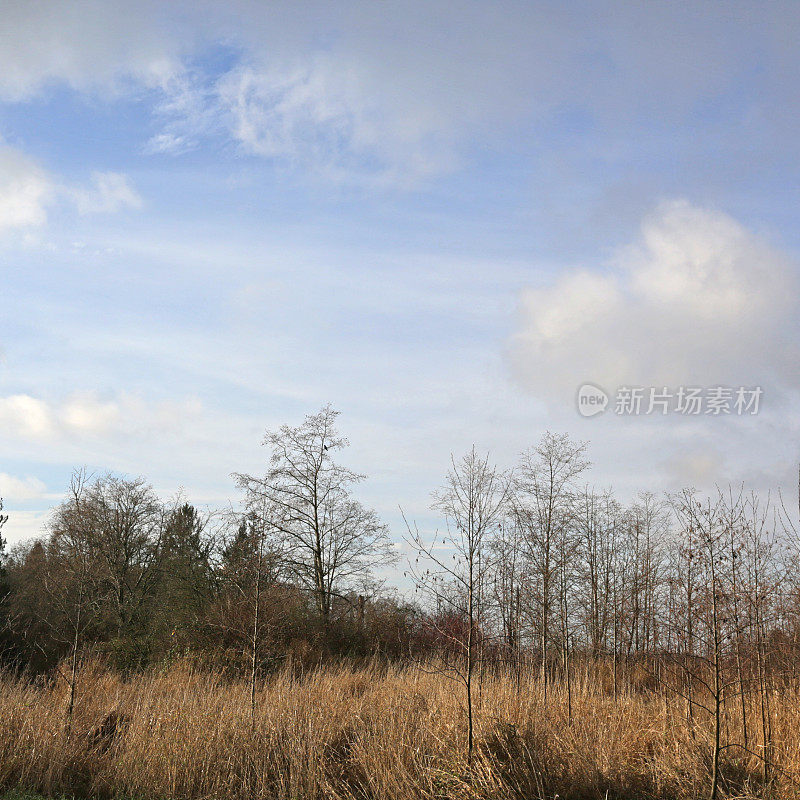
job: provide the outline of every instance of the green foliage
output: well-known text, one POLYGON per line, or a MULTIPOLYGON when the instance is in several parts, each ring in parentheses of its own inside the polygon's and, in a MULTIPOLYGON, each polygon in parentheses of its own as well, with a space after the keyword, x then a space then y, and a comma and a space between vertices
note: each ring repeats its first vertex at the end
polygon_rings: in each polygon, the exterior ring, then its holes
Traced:
POLYGON ((159 659, 177 651, 184 652, 194 643, 203 638, 209 607, 214 600, 216 583, 212 562, 214 540, 206 532, 207 522, 191 504, 183 503, 166 512, 158 557, 158 578, 154 586, 147 629, 151 640, 151 652, 159 659))

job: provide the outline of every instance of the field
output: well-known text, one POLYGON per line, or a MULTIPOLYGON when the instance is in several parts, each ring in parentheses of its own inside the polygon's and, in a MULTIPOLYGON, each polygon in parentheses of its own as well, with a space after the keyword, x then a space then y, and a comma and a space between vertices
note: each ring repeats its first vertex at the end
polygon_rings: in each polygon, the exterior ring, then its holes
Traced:
MULTIPOLYGON (((387 798, 409 800, 424 798, 657 798, 685 800, 708 796, 712 729, 697 717, 692 731, 687 727, 684 704, 650 691, 628 692, 614 700, 600 674, 575 680, 571 688, 572 720, 565 686, 549 685, 546 700, 539 680, 523 674, 519 688, 511 675, 485 675, 476 688, 475 757, 468 763, 465 741, 465 717, 458 685, 442 674, 417 668, 369 667, 325 667, 302 676, 279 673, 258 686, 255 720, 251 718, 249 686, 182 665, 125 679, 96 667, 83 670, 71 729, 64 730, 66 694, 63 684, 35 686, 6 681, 0 696, 0 787, 36 792, 48 796, 171 798, 175 800, 210 798, 309 800, 313 798, 387 798), (98 737, 97 730, 113 709, 119 721, 116 731, 98 737)), ((784 800, 800 796, 800 699, 795 691, 784 690, 772 703, 775 775, 772 796, 784 800)), ((761 760, 730 748, 723 751, 722 797, 763 797, 761 760)), ((725 724, 729 741, 737 740, 733 712, 725 724)))

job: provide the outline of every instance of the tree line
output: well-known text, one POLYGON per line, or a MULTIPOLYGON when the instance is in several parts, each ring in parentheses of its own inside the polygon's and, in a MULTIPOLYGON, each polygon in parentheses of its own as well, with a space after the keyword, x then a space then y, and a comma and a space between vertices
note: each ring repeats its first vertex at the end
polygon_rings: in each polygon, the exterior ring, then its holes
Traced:
POLYGON ((426 624, 435 631, 444 668, 463 686, 468 727, 468 751, 472 750, 474 686, 486 669, 500 663, 521 675, 524 667, 538 669, 543 700, 554 683, 567 694, 568 722, 572 722, 572 683, 578 675, 603 684, 614 699, 631 691, 661 693, 667 701, 684 703, 687 727, 708 726, 713 739, 711 797, 717 797, 722 754, 733 747, 760 761, 766 786, 773 764, 770 702, 778 689, 797 685, 798 635, 800 631, 800 544, 793 516, 779 495, 776 499, 729 488, 707 497, 691 489, 660 497, 645 491, 626 507, 608 490, 599 491, 585 482, 587 444, 547 432, 536 446, 523 453, 514 471, 502 471, 474 449, 453 463, 442 488, 434 494, 434 505, 447 519, 442 533, 429 539, 408 523, 409 541, 419 555, 409 571, 429 613, 426 624), (734 717, 742 737, 733 739, 728 732, 734 717))
POLYGON ((8 669, 60 674, 73 692, 82 657, 94 652, 124 671, 187 656, 250 678, 254 709, 257 677, 278 666, 313 664, 332 657, 425 659, 463 686, 471 751, 473 702, 486 669, 537 670, 544 694, 556 680, 568 692, 579 671, 598 664, 611 696, 634 690, 661 691, 684 705, 688 725, 701 718, 714 726, 716 760, 725 747, 723 723, 735 710, 744 735, 735 745, 755 754, 769 771, 771 688, 796 680, 800 610, 800 538, 783 500, 727 489, 705 497, 692 490, 661 496, 646 492, 628 505, 587 483, 587 445, 550 432, 522 455, 513 470, 501 470, 475 449, 453 461, 431 504, 443 521, 438 533, 420 532, 413 520, 406 520, 407 581, 416 589, 412 598, 389 591, 375 577, 381 568, 396 561, 398 549, 378 515, 355 498, 362 476, 336 461, 348 442, 337 430, 338 413, 328 405, 296 427, 284 426, 264 436, 270 457, 263 475, 236 474, 242 508, 213 513, 199 510, 182 497, 164 504, 145 480, 75 472, 65 499, 54 509, 44 535, 5 554, 0 536, 0 649, 8 669))

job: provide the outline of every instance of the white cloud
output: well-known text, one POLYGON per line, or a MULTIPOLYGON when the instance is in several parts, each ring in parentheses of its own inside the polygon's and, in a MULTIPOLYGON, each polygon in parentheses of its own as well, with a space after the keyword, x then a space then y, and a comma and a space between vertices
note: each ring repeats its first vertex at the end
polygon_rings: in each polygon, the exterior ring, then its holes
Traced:
POLYGON ((725 214, 678 201, 663 204, 643 221, 640 240, 619 253, 605 269, 583 270, 562 275, 550 286, 526 290, 522 296, 520 326, 510 345, 515 376, 536 395, 567 397, 584 381, 593 381, 612 390, 621 385, 766 385, 775 390, 800 387, 800 354, 797 343, 800 298, 797 293, 797 265, 725 214))
POLYGON ((45 484, 37 478, 30 476, 24 478, 20 478, 4 473, 0 473, 0 497, 5 501, 15 501, 17 502, 38 499, 42 497, 45 492, 46 488, 45 484))
POLYGON ((383 181, 411 183, 451 167, 454 163, 448 125, 419 117, 419 109, 409 109, 407 105, 388 102, 372 73, 362 64, 321 56, 302 63, 263 70, 245 68, 228 73, 218 85, 220 111, 233 136, 247 152, 270 158, 302 163, 331 177, 371 177, 383 181))
POLYGON ((16 437, 40 439, 48 437, 54 432, 56 421, 52 410, 48 404, 41 400, 27 395, 14 395, 6 397, 0 397, 0 432, 16 437))
POLYGON ((127 437, 162 432, 179 427, 188 420, 196 419, 203 409, 197 400, 147 402, 136 396, 124 395, 104 400, 89 392, 76 392, 59 401, 49 401, 27 395, 14 395, 0 398, 0 439, 43 441, 71 440, 77 437, 127 437))
POLYGON ((0 144, 0 233, 11 229, 42 225, 46 220, 46 209, 54 195, 54 186, 48 174, 35 162, 17 149, 0 144))
POLYGON ((394 5, 354 0, 345 4, 249 0, 177 2, 109 0, 56 1, 5 0, 0 31, 0 100, 25 101, 56 85, 84 92, 138 94, 145 88, 162 127, 145 145, 146 152, 180 153, 212 134, 232 135, 246 151, 309 167, 338 178, 350 176, 409 182, 453 167, 478 133, 486 143, 522 120, 547 121, 553 114, 578 109, 611 126, 630 118, 631 108, 647 112, 654 120, 691 111, 696 100, 727 90, 741 77, 741 38, 769 53, 762 90, 778 101, 787 121, 796 118, 796 99, 787 89, 795 66, 795 42, 800 16, 782 5, 743 4, 741 15, 727 15, 712 7, 629 5, 610 16, 590 2, 565 9, 513 1, 491 4, 413 0, 394 5), (204 56, 211 54, 215 66, 203 75, 204 56))
POLYGON ((351 177, 408 183, 451 168, 458 160, 464 140, 478 128, 488 133, 529 113, 531 99, 548 108, 559 102, 552 75, 563 76, 571 58, 553 33, 566 22, 533 9, 510 5, 507 14, 471 3, 449 9, 448 35, 441 35, 442 10, 427 2, 409 2, 395 8, 357 1, 338 8, 319 2, 163 3, 152 0, 134 4, 118 0, 85 0, 79 3, 8 0, 0 34, 0 100, 28 100, 52 86, 65 85, 82 92, 107 93, 152 91, 153 111, 163 127, 146 142, 145 152, 179 153, 196 146, 199 139, 218 134, 232 137, 248 152, 302 166, 338 179, 351 177), (223 46, 235 57, 222 76, 201 73, 202 55, 223 46))
POLYGON ((7 503, 3 513, 8 512, 9 520, 3 528, 3 536, 7 541, 10 550, 24 542, 40 536, 45 528, 49 515, 49 511, 42 510, 38 511, 20 511, 7 503))
POLYGON ((159 132, 150 137, 143 149, 146 154, 164 153, 173 155, 183 153, 197 148, 201 138, 220 131, 222 123, 214 97, 215 91, 212 86, 207 86, 203 75, 195 71, 184 70, 164 82, 161 87, 162 97, 155 107, 154 112, 162 127, 159 132))
POLYGON ((73 204, 81 214, 100 213, 115 213, 125 208, 141 209, 142 199, 126 175, 115 172, 92 172, 89 186, 60 185, 51 174, 33 159, 18 149, 0 143, 0 235, 16 230, 26 231, 44 225, 47 221, 49 210, 59 198, 73 204))
POLYGON ((66 84, 77 90, 118 91, 132 79, 150 86, 159 86, 180 70, 180 54, 178 44, 169 34, 165 18, 169 6, 147 0, 132 5, 124 0, 83 0, 79 2, 28 0, 11 0, 3 3, 0 33, 0 99, 15 101, 28 99, 50 86, 66 84))
POLYGON ((71 397, 62 405, 58 413, 61 424, 66 430, 85 433, 102 433, 108 431, 119 421, 121 414, 120 405, 116 402, 103 402, 89 394, 79 394, 71 397))
POLYGON ((127 207, 137 209, 142 208, 142 200, 126 175, 114 172, 93 172, 91 176, 91 186, 87 188, 76 188, 70 191, 80 214, 103 213, 115 213, 127 207))
POLYGON ((526 105, 519 106, 519 90, 531 83, 544 87, 556 57, 564 64, 547 33, 554 25, 541 14, 523 10, 515 18, 470 4, 452 13, 453 36, 440 36, 441 11, 422 3, 408 3, 396 10, 358 1, 336 10, 324 3, 311 2, 301 7, 289 2, 259 3, 128 3, 123 0, 84 0, 78 3, 11 0, 4 5, 0 45, 0 101, 28 100, 53 86, 66 85, 75 90, 102 94, 152 90, 153 111, 163 127, 145 144, 145 152, 181 153, 212 133, 232 136, 245 151, 311 168, 337 178, 364 175, 407 182, 450 168, 458 158, 457 142, 478 124, 490 132, 502 121, 526 113, 526 105), (201 72, 202 54, 221 45, 236 55, 221 77, 201 72))
POLYGON ((155 135, 149 139, 144 148, 144 152, 147 154, 163 153, 168 154, 178 154, 194 148, 196 146, 193 140, 182 134, 164 131, 155 135))

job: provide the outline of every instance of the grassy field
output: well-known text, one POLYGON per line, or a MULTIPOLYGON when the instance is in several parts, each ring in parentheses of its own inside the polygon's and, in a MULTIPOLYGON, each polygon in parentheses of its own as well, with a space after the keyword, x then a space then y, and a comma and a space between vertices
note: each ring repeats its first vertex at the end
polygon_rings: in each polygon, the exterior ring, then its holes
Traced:
MULTIPOLYGON (((658 798, 665 800, 694 800, 708 795, 711 746, 710 728, 697 714, 694 728, 687 727, 684 704, 649 691, 612 698, 596 675, 577 680, 572 687, 572 718, 564 686, 550 685, 546 702, 540 683, 524 676, 519 689, 511 676, 487 675, 476 692, 476 750, 471 764, 467 761, 464 714, 458 685, 442 675, 416 669, 326 668, 299 678, 280 673, 259 686, 255 721, 251 719, 248 685, 180 666, 126 680, 95 668, 83 670, 72 729, 64 731, 65 690, 63 684, 53 686, 6 683, 0 690, 0 788, 22 787, 49 796, 168 798, 175 800, 279 798, 302 800, 316 798, 417 800, 423 798, 556 798, 563 800, 658 798), (114 736, 92 741, 90 736, 114 708, 123 722, 114 736)), ((772 702, 776 771, 773 798, 800 798, 800 697, 786 689, 772 702)), ((724 751, 722 797, 762 797, 760 760, 731 748, 724 751)), ((737 740, 735 707, 725 721, 728 741, 737 740)))

